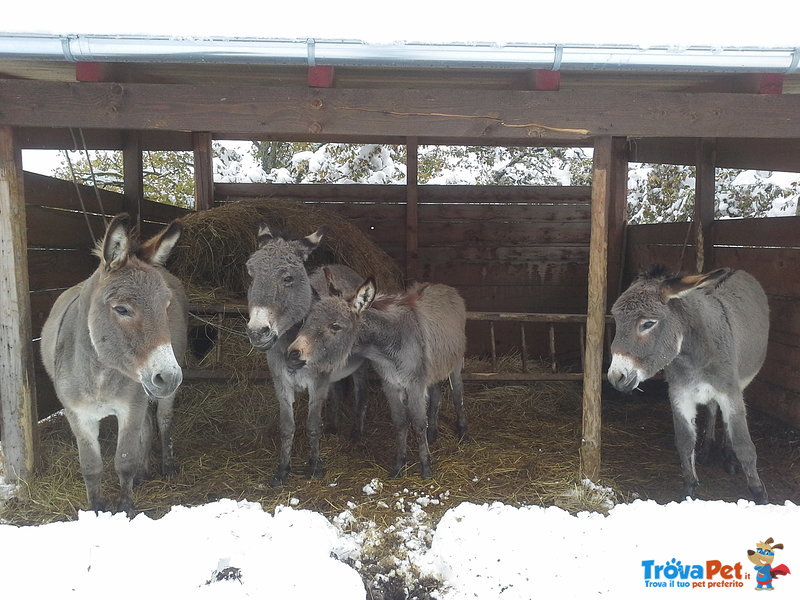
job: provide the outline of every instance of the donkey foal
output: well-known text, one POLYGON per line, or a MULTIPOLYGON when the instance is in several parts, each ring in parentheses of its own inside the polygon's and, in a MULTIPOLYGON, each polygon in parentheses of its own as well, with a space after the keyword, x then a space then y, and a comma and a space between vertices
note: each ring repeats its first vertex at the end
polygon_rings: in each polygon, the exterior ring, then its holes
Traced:
POLYGON ((432 477, 431 458, 428 443, 428 388, 449 377, 452 384, 458 434, 463 438, 468 434, 463 402, 463 385, 461 375, 466 344, 465 331, 465 308, 463 300, 455 289, 441 284, 417 284, 403 294, 377 297, 374 279, 368 278, 352 297, 344 298, 334 285, 327 271, 331 295, 314 304, 295 341, 287 349, 287 363, 291 369, 322 371, 339 369, 350 361, 368 359, 380 376, 384 392, 389 402, 396 433, 396 455, 392 475, 399 477, 406 463, 406 447, 409 422, 414 429, 418 441, 422 477, 432 477))

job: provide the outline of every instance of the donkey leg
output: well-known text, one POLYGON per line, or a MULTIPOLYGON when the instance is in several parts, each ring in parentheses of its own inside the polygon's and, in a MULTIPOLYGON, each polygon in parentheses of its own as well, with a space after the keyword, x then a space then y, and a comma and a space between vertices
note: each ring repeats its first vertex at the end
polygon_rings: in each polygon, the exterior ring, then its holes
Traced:
POLYGON ((427 439, 429 444, 435 443, 438 438, 438 430, 439 414, 442 397, 440 383, 433 383, 427 390, 428 399, 427 406, 427 439))
POLYGON ((684 484, 684 496, 694 498, 699 484, 695 468, 696 420, 697 406, 689 394, 681 392, 674 393, 670 391, 676 448, 679 456, 684 484))
POLYGON ((766 504, 768 500, 767 493, 757 471, 757 455, 755 446, 752 441, 746 419, 746 412, 742 397, 740 393, 737 397, 730 398, 728 402, 721 401, 720 406, 732 448, 741 465, 747 481, 748 487, 756 504, 766 504))
POLYGON ((352 374, 354 404, 353 427, 351 433, 351 440, 355 442, 359 441, 363 437, 364 426, 368 400, 367 364, 365 363, 352 374))
POLYGON ((344 394, 345 380, 340 381, 331 383, 328 398, 325 404, 325 422, 324 431, 328 434, 337 434, 339 429, 340 409, 344 394))
POLYGON ((310 477, 324 477, 324 470, 320 457, 320 441, 322 430, 322 409, 331 387, 326 377, 319 377, 309 388, 309 398, 307 424, 307 432, 309 439, 309 473, 310 477))
POLYGON ((462 375, 463 365, 463 358, 459 364, 450 375, 450 380, 452 388, 452 397, 456 419, 456 432, 459 437, 459 441, 469 441, 470 437, 468 431, 468 427, 464 404, 464 388, 462 375))
POLYGON ((117 411, 118 429, 118 438, 115 459, 115 468, 120 482, 120 495, 118 507, 120 511, 124 511, 129 518, 133 518, 135 511, 133 499, 133 488, 136 477, 146 466, 147 456, 153 436, 153 424, 147 401, 136 400, 128 406, 126 411, 117 411))
POLYGON ((65 408, 65 414, 76 439, 78 449, 81 472, 85 483, 88 502, 91 510, 97 512, 106 511, 106 504, 103 496, 101 483, 103 466, 99 441, 99 420, 92 418, 83 418, 76 412, 65 408))
POLYGON ((401 477, 406 463, 406 455, 407 437, 409 424, 408 419, 408 414, 405 405, 405 391, 397 387, 384 384, 384 393, 389 404, 393 423, 395 428, 396 443, 394 464, 389 477, 401 477))
POLYGON ((713 455, 713 450, 715 443, 717 417, 719 413, 719 408, 716 402, 712 400, 707 405, 708 415, 699 446, 696 452, 696 461, 702 465, 706 465, 710 463, 713 455))
POLYGON ((161 474, 165 477, 172 477, 177 471, 174 456, 173 423, 174 405, 175 395, 158 400, 156 407, 156 415, 161 447, 161 474))
POLYGON ((428 434, 429 430, 427 404, 426 400, 427 392, 426 387, 414 387, 407 390, 407 409, 410 421, 417 439, 420 462, 420 466, 422 478, 428 478, 432 477, 432 460, 428 442, 428 434))
POLYGON ((286 484, 291 469, 290 464, 295 429, 294 410, 294 388, 292 382, 287 380, 283 374, 286 369, 275 367, 270 362, 270 368, 273 378, 276 395, 279 406, 279 427, 280 443, 279 460, 275 475, 269 482, 270 487, 279 487, 286 484))

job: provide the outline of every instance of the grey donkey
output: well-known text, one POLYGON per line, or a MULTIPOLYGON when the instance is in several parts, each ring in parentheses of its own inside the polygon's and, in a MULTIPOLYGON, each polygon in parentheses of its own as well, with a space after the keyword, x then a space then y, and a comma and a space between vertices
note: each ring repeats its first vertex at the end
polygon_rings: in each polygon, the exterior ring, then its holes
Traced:
POLYGON ((168 476, 175 470, 172 441, 173 406, 175 394, 182 381, 181 365, 187 342, 187 302, 182 284, 162 266, 182 233, 181 223, 175 220, 159 234, 140 246, 130 236, 130 217, 123 213, 113 219, 97 252, 101 262, 96 271, 86 280, 64 291, 56 301, 42 330, 41 349, 44 366, 53 383, 77 442, 81 469, 91 510, 100 511, 106 507, 101 488, 102 462, 98 433, 101 419, 112 414, 117 418, 118 432, 115 465, 120 485, 119 509, 133 517, 135 510, 132 494, 134 484, 147 475, 149 451, 154 433, 149 404, 154 400, 161 441, 161 471, 168 476))
POLYGON ((767 503, 767 494, 756 468, 756 451, 748 429, 743 391, 760 370, 766 356, 769 324, 769 311, 766 295, 757 280, 744 271, 724 268, 705 274, 680 277, 667 273, 663 267, 655 266, 635 280, 613 305, 612 311, 616 324, 616 334, 611 347, 612 359, 607 378, 618 391, 629 392, 663 368, 668 385, 677 447, 687 496, 694 497, 698 484, 695 466, 696 418, 698 406, 708 405, 711 415, 708 425, 712 436, 717 409, 723 417, 726 439, 742 466, 750 492, 757 503, 767 503))
POLYGON ((406 447, 409 424, 415 431, 419 448, 421 475, 426 478, 433 475, 428 439, 429 433, 435 434, 438 415, 438 396, 428 403, 430 392, 441 381, 449 379, 452 384, 458 434, 464 439, 467 435, 467 423, 464 409, 462 372, 466 342, 465 332, 466 314, 464 301, 455 289, 446 285, 425 283, 416 284, 402 294, 377 297, 374 279, 368 278, 353 294, 343 295, 336 287, 328 272, 330 295, 315 303, 296 339, 288 348, 287 362, 291 368, 301 371, 336 371, 356 358, 369 360, 380 376, 396 430, 396 452, 392 476, 400 476, 406 463, 406 447))
MULTIPOLYGON (((319 453, 323 407, 331 391, 333 403, 327 412, 332 415, 335 429, 338 410, 338 400, 341 396, 341 386, 334 384, 352 375, 354 396, 357 409, 351 436, 355 440, 361 436, 366 405, 366 367, 363 360, 353 359, 334 371, 318 372, 291 372, 287 366, 286 350, 294 340, 311 307, 313 298, 327 295, 328 285, 321 270, 307 273, 304 263, 319 244, 329 229, 325 226, 300 240, 287 240, 273 233, 267 225, 262 223, 258 232, 258 249, 249 257, 246 266, 251 282, 248 291, 249 318, 247 329, 250 341, 255 349, 265 351, 279 406, 280 455, 276 473, 269 483, 273 486, 284 485, 288 479, 295 428, 294 411, 295 390, 308 390, 309 396, 307 427, 309 439, 309 468, 311 477, 322 477, 324 472, 319 453)), ((343 288, 354 289, 364 278, 345 265, 329 265, 328 268, 343 288)))

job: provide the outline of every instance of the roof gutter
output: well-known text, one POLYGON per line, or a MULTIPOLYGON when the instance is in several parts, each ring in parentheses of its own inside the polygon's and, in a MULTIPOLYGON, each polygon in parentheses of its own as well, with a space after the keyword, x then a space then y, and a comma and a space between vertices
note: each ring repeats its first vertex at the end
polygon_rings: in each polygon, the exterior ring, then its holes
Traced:
POLYGON ((451 43, 447 44, 419 43, 378 44, 349 40, 295 40, 240 38, 177 38, 141 36, 8 34, 0 34, 0 59, 84 62, 196 63, 334 66, 473 68, 517 68, 563 70, 706 72, 745 72, 795 73, 800 65, 800 48, 788 48, 640 47, 628 45, 530 44, 451 43))

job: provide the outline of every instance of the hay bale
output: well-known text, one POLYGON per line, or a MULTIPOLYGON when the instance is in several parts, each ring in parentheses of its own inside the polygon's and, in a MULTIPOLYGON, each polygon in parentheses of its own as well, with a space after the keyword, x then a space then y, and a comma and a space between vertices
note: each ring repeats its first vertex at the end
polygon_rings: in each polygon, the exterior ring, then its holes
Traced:
POLYGON ((184 218, 185 230, 171 257, 168 268, 191 289, 210 289, 241 298, 245 296, 249 282, 244 266, 247 259, 257 248, 257 232, 259 224, 263 219, 272 228, 288 238, 299 238, 308 235, 325 223, 331 228, 319 247, 312 255, 307 264, 311 268, 324 264, 337 263, 344 264, 364 275, 374 275, 381 291, 396 291, 402 288, 402 275, 399 268, 389 256, 350 222, 328 210, 293 200, 277 198, 262 198, 235 201, 213 209, 190 214, 184 218))

